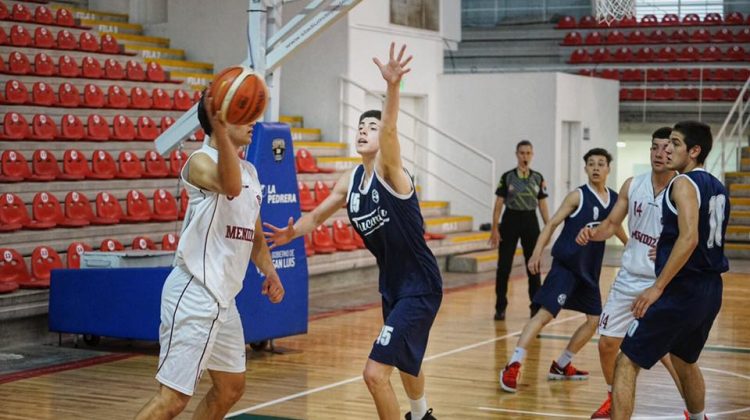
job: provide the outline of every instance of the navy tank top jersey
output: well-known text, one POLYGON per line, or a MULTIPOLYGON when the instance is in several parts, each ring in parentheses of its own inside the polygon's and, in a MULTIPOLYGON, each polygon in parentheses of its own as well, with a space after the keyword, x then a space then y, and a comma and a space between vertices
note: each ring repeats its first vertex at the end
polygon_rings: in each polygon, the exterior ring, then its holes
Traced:
POLYGON ((605 246, 605 242, 590 242, 584 246, 578 245, 575 240, 580 230, 585 227, 596 227, 607 218, 617 199, 617 193, 607 187, 609 195, 607 201, 602 201, 587 183, 577 188, 580 197, 578 208, 566 218, 563 229, 552 249, 552 256, 561 264, 593 286, 597 286, 599 282, 599 277, 601 270, 605 246))
POLYGON ((385 299, 393 301, 402 297, 442 293, 442 280, 436 259, 427 245, 424 236, 423 219, 416 194, 412 188, 412 193, 404 195, 398 194, 375 172, 364 186, 365 169, 362 164, 353 170, 347 202, 347 211, 352 226, 361 236, 366 246, 376 258, 379 269, 379 290, 385 299))
POLYGON ((657 254, 655 264, 655 269, 658 277, 664 267, 679 235, 678 218, 674 202, 670 197, 672 185, 677 178, 685 177, 692 182, 698 194, 699 210, 698 230, 699 236, 698 244, 688 260, 675 277, 675 280, 682 277, 690 277, 690 281, 701 278, 700 274, 713 273, 722 273, 728 271, 728 261, 724 253, 724 240, 730 212, 730 205, 728 192, 726 188, 715 176, 699 168, 675 177, 665 191, 662 209, 662 219, 663 229, 657 245, 657 254))

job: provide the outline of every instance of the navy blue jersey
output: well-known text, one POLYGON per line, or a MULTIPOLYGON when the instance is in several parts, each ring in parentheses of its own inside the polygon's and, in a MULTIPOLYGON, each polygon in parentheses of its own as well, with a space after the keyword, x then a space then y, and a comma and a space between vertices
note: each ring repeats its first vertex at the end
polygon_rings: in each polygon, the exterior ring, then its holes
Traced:
POLYGON ((362 238, 366 246, 375 257, 380 270, 379 277, 379 291, 387 300, 394 300, 407 296, 414 296, 442 292, 442 280, 436 259, 427 245, 424 236, 423 220, 418 200, 414 191, 407 195, 396 194, 376 172, 371 176, 367 185, 362 185, 365 172, 364 166, 360 165, 352 172, 347 209, 349 218, 353 227, 362 238))
POLYGON ((579 276, 591 285, 598 286, 605 246, 604 242, 590 242, 584 246, 578 245, 575 240, 580 230, 585 227, 596 227, 607 218, 617 199, 617 193, 607 187, 609 195, 607 202, 603 202, 587 183, 577 188, 580 196, 578 208, 565 219, 563 230, 552 248, 552 256, 560 263, 579 276))
POLYGON ((670 254, 679 235, 677 209, 670 197, 672 184, 677 178, 685 177, 691 181, 695 187, 698 194, 699 210, 698 230, 699 236, 698 244, 688 260, 675 277, 688 277, 692 279, 701 279, 700 274, 711 273, 722 273, 728 271, 728 261, 724 253, 724 240, 730 212, 729 196, 726 187, 714 176, 702 169, 698 168, 674 178, 667 188, 662 207, 662 219, 663 229, 657 245, 657 252, 655 264, 656 276, 660 274, 670 254))

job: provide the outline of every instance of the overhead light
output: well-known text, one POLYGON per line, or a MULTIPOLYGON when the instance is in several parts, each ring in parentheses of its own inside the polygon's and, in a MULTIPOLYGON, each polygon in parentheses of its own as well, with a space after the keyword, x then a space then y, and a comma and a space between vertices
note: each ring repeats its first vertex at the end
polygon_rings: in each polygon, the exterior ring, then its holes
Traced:
POLYGON ((616 144, 617 148, 625 148, 627 146, 626 142, 621 141, 617 141, 616 144))

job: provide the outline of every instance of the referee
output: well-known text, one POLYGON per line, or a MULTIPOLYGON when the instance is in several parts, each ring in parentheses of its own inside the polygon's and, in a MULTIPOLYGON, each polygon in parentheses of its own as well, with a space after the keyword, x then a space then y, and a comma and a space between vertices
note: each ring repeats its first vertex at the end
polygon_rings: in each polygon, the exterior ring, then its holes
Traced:
MULTIPOLYGON (((536 213, 537 206, 546 225, 549 220, 546 185, 543 177, 540 173, 530 169, 529 165, 533 156, 533 146, 529 140, 521 140, 516 147, 517 167, 503 174, 496 190, 496 199, 493 212, 490 245, 494 248, 499 246, 499 255, 496 276, 496 293, 495 320, 504 320, 507 303, 507 291, 508 281, 517 244, 520 237, 525 259, 527 263, 533 252, 540 230, 536 213), (503 218, 498 228, 501 212, 503 218), (507 207, 503 214, 503 206, 507 207)), ((526 269, 529 281, 528 292, 531 300, 542 283, 539 274, 533 275, 526 269)), ((532 317, 536 309, 530 305, 532 317)))

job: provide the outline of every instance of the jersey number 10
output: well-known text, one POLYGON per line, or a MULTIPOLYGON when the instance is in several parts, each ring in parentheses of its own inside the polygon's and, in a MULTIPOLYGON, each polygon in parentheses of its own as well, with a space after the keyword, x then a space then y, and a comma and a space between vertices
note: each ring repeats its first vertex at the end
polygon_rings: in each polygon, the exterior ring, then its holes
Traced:
POLYGON ((707 246, 710 250, 714 245, 721 246, 722 244, 722 228, 725 215, 726 197, 722 193, 711 197, 709 201, 709 228, 710 226, 709 236, 707 242, 707 246))

